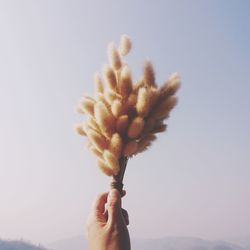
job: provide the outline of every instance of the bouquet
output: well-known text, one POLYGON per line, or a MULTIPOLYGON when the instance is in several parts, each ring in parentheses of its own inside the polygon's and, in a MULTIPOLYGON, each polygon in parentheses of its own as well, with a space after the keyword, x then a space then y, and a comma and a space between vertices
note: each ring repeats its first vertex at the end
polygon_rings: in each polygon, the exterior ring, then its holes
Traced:
POLYGON ((88 149, 96 156, 98 166, 103 173, 112 177, 112 181, 111 186, 121 191, 123 187, 123 179, 128 159, 147 150, 156 139, 158 134, 164 132, 167 127, 165 122, 171 111, 177 103, 177 98, 175 95, 180 86, 180 79, 177 73, 173 73, 162 86, 158 86, 156 82, 152 63, 148 60, 144 61, 142 77, 134 83, 129 65, 123 59, 130 51, 132 46, 130 38, 126 35, 122 35, 118 49, 114 43, 110 43, 108 47, 108 54, 109 64, 103 66, 102 77, 98 73, 94 75, 95 93, 95 97, 83 96, 77 106, 77 111, 86 117, 85 121, 75 126, 77 133, 88 138, 88 149))

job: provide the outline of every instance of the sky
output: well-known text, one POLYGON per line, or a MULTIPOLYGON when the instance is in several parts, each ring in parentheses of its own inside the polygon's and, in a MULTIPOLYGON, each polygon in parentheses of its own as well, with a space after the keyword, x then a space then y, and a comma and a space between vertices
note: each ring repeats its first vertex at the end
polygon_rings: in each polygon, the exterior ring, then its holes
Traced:
POLYGON ((250 2, 242 0, 185 0, 129 1, 31 0, 0 0, 0 238, 15 239, 22 238, 37 243, 47 244, 54 241, 84 234, 84 225, 93 200, 98 194, 109 189, 110 179, 102 174, 96 166, 95 159, 86 148, 86 140, 74 134, 72 126, 84 118, 74 112, 74 107, 83 93, 93 94, 93 74, 101 69, 107 58, 106 47, 112 41, 118 43, 121 34, 128 33, 133 43, 132 53, 125 58, 131 66, 134 80, 139 79, 144 59, 149 58, 154 63, 158 85, 162 84, 172 72, 179 72, 182 79, 182 86, 178 94, 179 103, 168 121, 168 133, 161 134, 150 150, 129 160, 124 182, 127 193, 122 205, 130 212, 130 237, 151 238, 167 236, 192 236, 210 239, 227 239, 233 237, 243 237, 250 234, 250 135, 249 131, 250 123, 250 30, 250 2))

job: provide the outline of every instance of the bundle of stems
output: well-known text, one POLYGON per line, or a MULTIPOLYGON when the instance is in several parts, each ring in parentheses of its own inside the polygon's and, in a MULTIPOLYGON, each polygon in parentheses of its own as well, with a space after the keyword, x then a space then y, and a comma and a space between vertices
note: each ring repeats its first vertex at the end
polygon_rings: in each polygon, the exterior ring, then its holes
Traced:
POLYGON ((177 98, 175 95, 180 86, 180 79, 177 73, 172 74, 162 86, 158 87, 156 83, 154 71, 152 63, 148 60, 144 62, 142 78, 133 84, 131 71, 128 65, 122 58, 130 52, 132 45, 130 39, 127 35, 122 35, 120 41, 119 48, 112 42, 108 47, 108 52, 109 64, 103 66, 102 78, 98 73, 94 75, 95 91, 95 98, 88 96, 83 96, 77 106, 77 111, 86 115, 86 119, 83 123, 77 124, 75 128, 77 133, 88 138, 88 148, 97 158, 97 164, 104 174, 109 176, 113 176, 111 186, 121 191, 123 186, 122 182, 128 159, 131 157, 148 149, 156 138, 156 134, 166 131, 167 126, 164 122, 169 116, 170 112, 177 103, 177 98))

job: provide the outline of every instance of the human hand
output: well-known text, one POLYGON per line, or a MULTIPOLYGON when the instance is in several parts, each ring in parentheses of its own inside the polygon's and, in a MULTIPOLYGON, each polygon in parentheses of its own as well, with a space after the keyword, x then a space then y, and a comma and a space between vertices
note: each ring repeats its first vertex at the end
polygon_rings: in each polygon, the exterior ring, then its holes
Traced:
MULTIPOLYGON (((121 208, 121 198, 120 194, 116 189, 112 189, 109 193, 104 193, 100 195, 96 200, 90 213, 87 223, 87 238, 88 242, 89 250, 130 250, 130 239, 128 230, 127 225, 129 224, 127 211, 121 208)), ((124 190, 122 196, 126 195, 124 190)))

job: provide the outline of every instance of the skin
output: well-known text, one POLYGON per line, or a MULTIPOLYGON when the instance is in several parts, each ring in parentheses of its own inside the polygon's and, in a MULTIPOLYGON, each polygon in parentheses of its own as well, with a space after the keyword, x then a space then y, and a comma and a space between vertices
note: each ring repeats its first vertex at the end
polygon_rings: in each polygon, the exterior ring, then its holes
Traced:
MULTIPOLYGON (((116 189, 112 189, 109 193, 107 192, 99 195, 95 201, 90 213, 87 223, 87 238, 89 250, 131 250, 129 233, 127 227, 129 223, 127 211, 121 208, 121 198, 120 194, 116 189)), ((125 196, 125 191, 123 191, 122 196, 125 196)))

